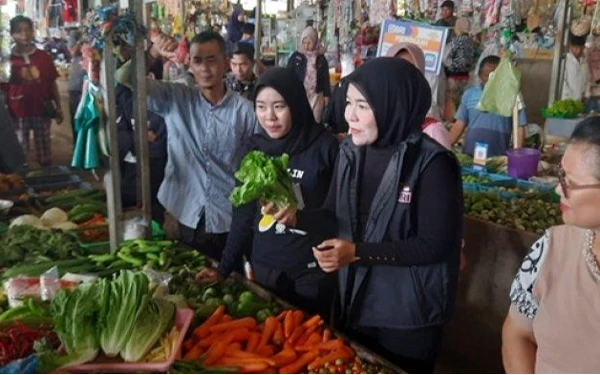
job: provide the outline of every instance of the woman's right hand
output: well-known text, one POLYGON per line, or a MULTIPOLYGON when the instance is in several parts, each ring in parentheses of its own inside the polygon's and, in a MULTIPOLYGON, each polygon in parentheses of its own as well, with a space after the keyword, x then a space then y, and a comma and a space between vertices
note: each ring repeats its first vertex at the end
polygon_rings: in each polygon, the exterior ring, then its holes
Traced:
POLYGON ((296 227, 297 223, 297 208, 293 205, 289 205, 277 211, 275 204, 268 202, 262 205, 261 212, 264 215, 271 215, 275 221, 288 227, 296 227))
POLYGON ((222 277, 219 272, 215 269, 213 268, 205 268, 196 275, 195 279, 197 283, 202 284, 211 284, 219 281, 223 278, 222 277))

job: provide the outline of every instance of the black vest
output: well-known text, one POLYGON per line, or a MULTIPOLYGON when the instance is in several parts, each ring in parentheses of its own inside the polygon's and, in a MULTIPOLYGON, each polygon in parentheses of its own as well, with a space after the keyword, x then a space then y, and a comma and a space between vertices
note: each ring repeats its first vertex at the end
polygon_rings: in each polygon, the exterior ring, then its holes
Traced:
MULTIPOLYGON (((453 312, 458 278, 458 257, 460 244, 450 244, 457 255, 447 262, 424 266, 372 265, 361 265, 360 261, 340 269, 341 325, 355 327, 372 327, 396 329, 412 329, 440 325, 447 321, 453 312)), ((433 159, 440 154, 445 154, 455 159, 453 155, 428 137, 420 133, 412 135, 398 147, 398 151, 392 156, 372 203, 363 238, 357 239, 358 227, 358 189, 360 177, 356 170, 361 162, 362 152, 348 141, 340 147, 338 171, 336 178, 337 193, 336 212, 339 228, 339 237, 351 241, 374 243, 403 240, 416 235, 416 199, 420 177, 433 159)), ((456 162, 456 183, 461 185, 460 168, 456 162)))

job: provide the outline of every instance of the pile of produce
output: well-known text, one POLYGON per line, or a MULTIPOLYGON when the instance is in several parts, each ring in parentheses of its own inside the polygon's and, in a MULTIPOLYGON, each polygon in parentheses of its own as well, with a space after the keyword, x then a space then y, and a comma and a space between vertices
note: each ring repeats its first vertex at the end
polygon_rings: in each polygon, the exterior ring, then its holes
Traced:
POLYGON ((275 203, 278 207, 283 207, 296 204, 296 197, 293 189, 292 180, 288 172, 289 160, 289 155, 285 154, 279 157, 270 157, 259 151, 252 151, 245 156, 238 171, 235 173, 235 177, 243 184, 235 188, 230 196, 230 200, 235 207, 261 199, 266 201, 275 203))
POLYGON ((101 202, 95 202, 91 202, 78 204, 73 207, 68 213, 69 219, 75 223, 80 224, 85 222, 97 216, 101 216, 105 217, 107 214, 107 208, 105 203, 101 202))
POLYGON ((511 228, 541 234, 549 227, 561 224, 562 220, 560 211, 556 203, 547 202, 534 196, 525 196, 509 200, 505 200, 493 193, 471 193, 465 192, 464 197, 464 207, 466 215, 494 223, 511 228))
POLYGON ((239 284, 225 282, 212 285, 201 285, 193 281, 193 274, 186 269, 183 269, 175 274, 169 285, 171 292, 183 295, 186 299, 189 306, 193 308, 195 312, 195 318, 202 321, 210 316, 215 310, 221 306, 225 306, 226 312, 234 318, 249 317, 254 317, 258 322, 263 322, 270 316, 278 314, 280 310, 279 306, 274 302, 268 302, 261 299, 252 292, 247 290, 239 284), (186 277, 186 274, 192 278, 186 277))
POLYGON ((194 330, 191 338, 184 342, 184 361, 199 361, 205 367, 215 366, 217 371, 221 367, 234 367, 243 373, 259 372, 264 373, 275 371, 282 374, 291 374, 317 370, 330 363, 350 363, 354 361, 355 353, 343 340, 335 338, 329 329, 324 328, 322 319, 317 315, 307 319, 301 310, 288 310, 275 317, 270 317, 261 325, 253 318, 249 317, 235 320, 225 313, 225 309, 222 305, 201 325, 194 330))
POLYGON ((196 273, 205 267, 207 263, 206 258, 196 250, 191 250, 188 248, 182 247, 175 241, 162 240, 160 241, 138 240, 129 240, 121 243, 121 248, 114 254, 92 255, 88 258, 99 266, 108 270, 115 269, 117 270, 122 269, 139 270, 145 267, 174 274, 178 273, 181 267, 185 267, 190 270, 196 273))
POLYGON ((10 227, 11 228, 18 226, 30 226, 40 230, 45 230, 56 229, 66 231, 79 228, 76 224, 70 221, 67 213, 58 208, 51 208, 43 213, 41 217, 29 214, 30 215, 23 215, 16 218, 11 222, 10 227))
POLYGON ((467 174, 462 176, 462 182, 464 183, 477 184, 487 184, 491 182, 492 181, 488 178, 484 176, 472 175, 467 174))
MULTIPOLYGON (((507 173, 508 165, 508 161, 506 156, 497 156, 493 157, 489 157, 486 161, 486 170, 488 173, 503 174, 507 173)), ((469 168, 473 166, 473 158, 463 153, 457 152, 455 154, 459 162, 462 167, 469 168)))
POLYGON ((0 367, 5 365, 14 360, 25 358, 34 352, 34 347, 36 342, 43 340, 47 345, 56 349, 58 346, 58 340, 50 325, 43 325, 31 326, 20 321, 16 321, 5 324, 0 323, 0 367))
POLYGON ((570 99, 565 99, 556 101, 549 107, 544 110, 545 117, 566 118, 574 118, 585 111, 585 108, 583 104, 580 100, 570 99))
POLYGON ((48 302, 44 302, 30 297, 24 299, 21 306, 5 310, 0 316, 0 325, 16 321, 22 321, 36 323, 51 323, 49 318, 51 317, 50 310, 50 306, 48 302))
POLYGON ((24 186, 23 181, 18 174, 4 174, 0 173, 0 193, 4 193, 10 191, 23 189, 24 186))
POLYGON ((109 237, 108 225, 103 215, 99 214, 95 214, 92 218, 80 224, 79 225, 79 231, 78 235, 79 239, 83 242, 96 242, 107 241, 109 237))
POLYGON ((66 189, 60 192, 45 191, 41 193, 41 200, 43 205, 57 207, 67 210, 69 210, 80 204, 97 204, 99 203, 103 205, 103 212, 106 212, 106 195, 104 191, 91 189, 76 189, 68 190, 66 189))
POLYGON ((11 266, 21 264, 25 267, 44 262, 67 260, 71 261, 80 257, 83 255, 83 251, 78 245, 76 236, 71 233, 59 231, 45 231, 39 230, 31 226, 13 226, 0 240, 0 269, 11 266))
POLYGON ((145 274, 123 271, 111 281, 104 279, 100 279, 93 283, 82 284, 75 290, 60 289, 52 301, 51 309, 55 330, 65 350, 65 355, 49 350, 41 354, 38 372, 45 373, 69 366, 93 361, 102 351, 107 357, 119 356, 127 362, 137 362, 144 359, 165 334, 171 331, 175 314, 175 305, 168 301, 152 298, 149 280, 145 274))

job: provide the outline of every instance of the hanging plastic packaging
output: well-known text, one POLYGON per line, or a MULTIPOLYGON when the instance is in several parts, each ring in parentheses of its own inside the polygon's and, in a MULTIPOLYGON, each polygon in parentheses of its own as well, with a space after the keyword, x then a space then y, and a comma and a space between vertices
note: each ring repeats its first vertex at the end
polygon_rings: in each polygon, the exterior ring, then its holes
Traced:
POLYGON ((86 169, 96 169, 99 165, 99 146, 98 137, 100 118, 100 113, 96 105, 96 100, 90 88, 84 95, 83 101, 79 108, 75 117, 75 128, 77 136, 75 142, 75 146, 71 166, 75 168, 86 169))
POLYGON ((484 89, 482 97, 476 108, 480 111, 494 113, 506 117, 512 117, 513 111, 519 92, 519 87, 521 74, 511 62, 511 56, 508 52, 502 58, 500 63, 494 73, 492 73, 484 89))

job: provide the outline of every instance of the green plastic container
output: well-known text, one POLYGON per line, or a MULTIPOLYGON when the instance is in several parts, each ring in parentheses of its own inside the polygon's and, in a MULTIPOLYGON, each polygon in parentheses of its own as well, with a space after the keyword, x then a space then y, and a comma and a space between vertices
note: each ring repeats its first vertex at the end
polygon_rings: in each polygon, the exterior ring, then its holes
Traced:
MULTIPOLYGON (((97 253, 98 252, 106 252, 110 249, 110 245, 109 241, 91 242, 83 242, 79 239, 78 241, 79 246, 91 252, 97 253)), ((152 220, 150 225, 152 236, 152 240, 164 240, 166 236, 165 232, 160 225, 160 224, 152 220)))

